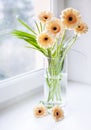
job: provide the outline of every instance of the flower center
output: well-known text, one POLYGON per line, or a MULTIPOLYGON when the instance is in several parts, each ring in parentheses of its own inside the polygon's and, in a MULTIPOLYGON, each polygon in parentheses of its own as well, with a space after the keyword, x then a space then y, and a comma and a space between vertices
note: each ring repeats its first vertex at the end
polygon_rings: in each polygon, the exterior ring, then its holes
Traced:
POLYGON ((79 24, 77 28, 80 32, 81 31, 84 29, 84 26, 80 25, 79 24))
POLYGON ((48 37, 45 37, 44 40, 47 41, 48 39, 48 37))
POLYGON ((41 113, 41 110, 37 111, 40 113, 41 113))
POLYGON ((46 19, 48 19, 48 17, 46 16, 43 17, 46 19))
POLYGON ((81 28, 80 24, 78 27, 79 28, 81 28))
POLYGON ((57 27, 53 27, 53 30, 57 30, 57 27))
POLYGON ((71 21, 74 19, 71 17, 69 17, 68 20, 71 21))
POLYGON ((56 113, 57 117, 59 114, 57 111, 56 113))

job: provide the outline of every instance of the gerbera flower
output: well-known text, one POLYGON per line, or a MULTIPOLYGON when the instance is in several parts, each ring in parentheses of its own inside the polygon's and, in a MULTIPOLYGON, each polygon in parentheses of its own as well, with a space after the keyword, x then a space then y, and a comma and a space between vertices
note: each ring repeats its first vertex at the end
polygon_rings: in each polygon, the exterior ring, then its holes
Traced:
POLYGON ((38 104, 38 106, 34 108, 34 116, 37 117, 42 117, 47 115, 47 110, 45 106, 40 104, 39 106, 38 104))
POLYGON ((62 109, 58 106, 54 106, 52 110, 52 115, 56 122, 57 121, 58 121, 64 118, 64 113, 62 109))
POLYGON ((86 23, 81 22, 75 27, 77 28, 74 28, 75 33, 79 35, 87 32, 88 31, 88 27, 86 23))
POLYGON ((63 11, 61 15, 62 21, 62 22, 65 27, 66 28, 71 29, 75 27, 80 21, 81 20, 81 16, 79 12, 76 10, 72 8, 68 8, 64 10, 63 11))
POLYGON ((53 39, 48 33, 44 32, 45 33, 42 33, 39 35, 37 40, 38 40, 39 45, 44 48, 49 48, 53 46, 53 39))
POLYGON ((41 12, 38 16, 39 20, 43 23, 45 23, 50 20, 51 20, 51 19, 53 15, 51 12, 48 12, 45 11, 41 12))
POLYGON ((58 34, 62 31, 61 20, 60 20, 56 18, 54 19, 53 19, 47 22, 46 28, 49 33, 54 35, 58 34))

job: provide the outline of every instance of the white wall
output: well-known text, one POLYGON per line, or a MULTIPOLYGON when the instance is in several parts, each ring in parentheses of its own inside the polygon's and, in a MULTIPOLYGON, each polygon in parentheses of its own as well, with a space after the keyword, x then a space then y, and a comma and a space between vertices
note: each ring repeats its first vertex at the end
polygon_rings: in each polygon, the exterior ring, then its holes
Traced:
POLYGON ((66 7, 71 7, 75 8, 81 12, 83 19, 88 25, 89 27, 89 32, 85 35, 81 36, 74 46, 73 49, 74 49, 80 52, 81 53, 79 53, 75 51, 70 51, 69 58, 68 68, 69 72, 68 70, 69 78, 71 80, 78 81, 86 83, 91 84, 91 29, 90 31, 91 25, 91 0, 75 0, 77 1, 71 0, 67 0, 67 2, 66 0, 64 4, 66 9, 66 7))
POLYGON ((36 16, 40 11, 49 10, 50 10, 50 0, 32 0, 34 4, 36 16))

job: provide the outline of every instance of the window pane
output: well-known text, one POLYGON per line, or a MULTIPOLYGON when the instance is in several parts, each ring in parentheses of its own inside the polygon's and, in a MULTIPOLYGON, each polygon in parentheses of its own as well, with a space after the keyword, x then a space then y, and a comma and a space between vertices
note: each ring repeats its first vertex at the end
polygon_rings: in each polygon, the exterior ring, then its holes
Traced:
POLYGON ((0 0, 0 80, 8 78, 19 74, 27 72, 33 70, 39 69, 43 66, 42 65, 38 63, 38 58, 40 55, 37 56, 37 53, 33 50, 25 47, 27 44, 21 40, 18 39, 11 35, 10 33, 13 29, 17 29, 16 28, 25 30, 17 21, 17 17, 21 18, 23 20, 31 26, 33 27, 33 20, 35 13, 41 11, 41 6, 44 2, 47 4, 44 4, 44 9, 48 9, 49 7, 49 0, 40 0, 41 2, 40 6, 39 3, 38 5, 39 1, 37 0, 0 0))

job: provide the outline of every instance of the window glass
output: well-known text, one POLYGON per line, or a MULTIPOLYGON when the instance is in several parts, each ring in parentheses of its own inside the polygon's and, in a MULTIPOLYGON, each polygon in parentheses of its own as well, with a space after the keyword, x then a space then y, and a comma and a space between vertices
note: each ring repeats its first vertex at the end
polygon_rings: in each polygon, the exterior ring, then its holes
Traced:
POLYGON ((49 10, 50 5, 49 4, 49 0, 40 0, 40 2, 37 0, 0 0, 0 80, 1 80, 15 76, 19 74, 34 70, 39 69, 42 67, 42 63, 38 60, 41 55, 40 55, 35 51, 26 47, 27 44, 23 41, 16 38, 9 33, 14 29, 18 28, 19 29, 24 29, 17 21, 17 17, 21 18, 23 20, 31 26, 33 27, 33 19, 36 13, 37 14, 39 11, 44 10, 49 10))

